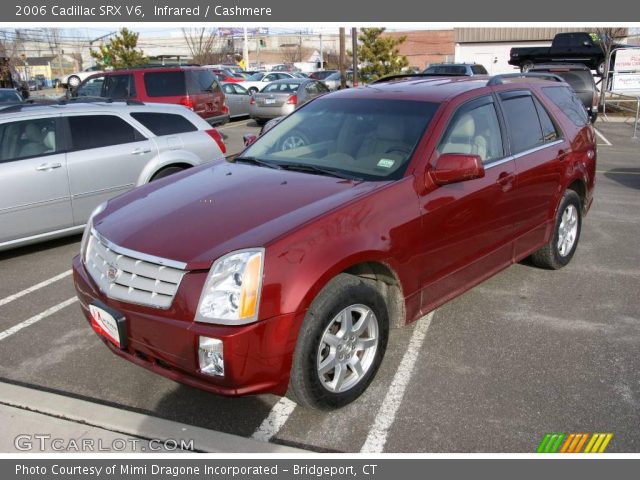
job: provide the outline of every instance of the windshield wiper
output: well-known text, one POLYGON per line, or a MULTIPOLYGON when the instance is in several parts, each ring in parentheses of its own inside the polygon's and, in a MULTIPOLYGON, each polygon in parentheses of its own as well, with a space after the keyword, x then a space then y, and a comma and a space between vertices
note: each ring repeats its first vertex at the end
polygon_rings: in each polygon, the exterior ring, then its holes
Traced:
POLYGON ((304 171, 326 175, 335 177, 347 180, 357 181, 363 181, 363 179, 355 177, 351 175, 345 174, 337 170, 332 169, 318 166, 310 164, 298 163, 287 163, 289 162, 280 164, 281 168, 288 169, 286 170, 304 171))
POLYGON ((262 160, 252 156, 240 156, 242 157, 237 157, 232 161, 237 162, 251 163, 257 165, 275 169, 282 169, 282 166, 276 163, 264 160, 262 160))

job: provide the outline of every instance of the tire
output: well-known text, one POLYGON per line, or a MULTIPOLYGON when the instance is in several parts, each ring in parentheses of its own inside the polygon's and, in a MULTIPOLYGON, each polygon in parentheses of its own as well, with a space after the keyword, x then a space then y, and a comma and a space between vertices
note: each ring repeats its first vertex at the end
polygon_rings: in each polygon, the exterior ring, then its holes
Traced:
POLYGON ((160 170, 153 175, 150 181, 151 182, 158 180, 179 172, 184 170, 184 168, 183 167, 175 166, 169 166, 160 170))
POLYGON ((526 73, 528 72, 534 67, 534 63, 532 61, 528 60, 521 65, 521 71, 522 73, 526 73))
POLYGON ((357 399, 372 381, 383 359, 387 344, 389 327, 389 313, 383 297, 373 281, 346 274, 340 274, 327 284, 318 295, 307 312, 299 333, 291 370, 288 396, 303 407, 327 410, 343 407, 357 399), (353 332, 351 336, 344 334, 349 331, 353 332))
POLYGON ((266 119, 259 118, 255 118, 253 119, 258 126, 264 126, 267 121, 266 119))
POLYGON ((76 88, 79 84, 80 86, 81 81, 79 77, 75 75, 73 75, 69 77, 67 81, 67 84, 69 88, 76 88))
POLYGON ((250 87, 248 90, 249 93, 252 94, 258 93, 258 88, 254 87, 250 87))
POLYGON ((294 129, 290 132, 281 140, 279 145, 280 151, 291 150, 289 149, 299 148, 310 144, 309 138, 303 132, 294 129))
POLYGON ((531 257, 532 262, 537 266, 542 268, 555 270, 566 266, 571 260, 576 250, 580 237, 582 221, 582 207, 580 198, 576 192, 572 190, 567 190, 563 196, 556 214, 556 218, 552 237, 549 243, 534 253, 531 257))
POLYGON ((605 72, 605 60, 602 60, 597 66, 596 71, 599 76, 603 76, 605 72))

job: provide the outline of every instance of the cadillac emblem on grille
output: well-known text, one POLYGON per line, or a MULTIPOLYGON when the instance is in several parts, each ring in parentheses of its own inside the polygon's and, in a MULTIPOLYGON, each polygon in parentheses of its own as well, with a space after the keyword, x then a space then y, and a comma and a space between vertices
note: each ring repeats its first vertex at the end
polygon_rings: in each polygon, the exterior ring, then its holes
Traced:
POLYGON ((112 265, 109 265, 107 270, 106 273, 107 280, 111 283, 115 283, 118 273, 118 268, 112 265))

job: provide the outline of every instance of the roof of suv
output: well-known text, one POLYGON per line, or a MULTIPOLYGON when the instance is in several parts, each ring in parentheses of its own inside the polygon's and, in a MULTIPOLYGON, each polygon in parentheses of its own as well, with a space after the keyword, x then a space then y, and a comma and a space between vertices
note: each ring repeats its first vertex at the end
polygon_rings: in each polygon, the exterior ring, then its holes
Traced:
POLYGON ((512 84, 519 88, 542 82, 548 85, 556 85, 560 82, 565 83, 561 78, 550 79, 553 75, 546 76, 539 74, 538 76, 532 75, 527 76, 518 74, 511 74, 491 77, 486 75, 446 77, 421 74, 393 77, 386 81, 380 81, 358 88, 340 90, 331 94, 331 98, 340 95, 347 97, 398 99, 411 100, 419 100, 439 103, 458 95, 473 90, 477 90, 504 83, 503 78, 513 80, 512 84))
POLYGON ((174 104, 145 103, 137 102, 130 104, 122 101, 99 101, 95 102, 52 103, 45 103, 15 104, 4 108, 0 107, 0 122, 11 117, 11 118, 31 116, 44 113, 47 114, 54 112, 77 113, 101 111, 129 111, 134 110, 138 111, 143 110, 151 111, 184 113, 185 109, 183 106, 174 104))

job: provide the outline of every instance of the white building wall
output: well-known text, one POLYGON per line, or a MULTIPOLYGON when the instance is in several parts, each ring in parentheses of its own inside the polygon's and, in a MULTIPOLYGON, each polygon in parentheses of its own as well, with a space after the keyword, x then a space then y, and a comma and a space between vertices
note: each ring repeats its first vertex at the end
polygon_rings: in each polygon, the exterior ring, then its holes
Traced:
POLYGON ((503 73, 510 73, 519 72, 518 68, 508 64, 511 48, 518 47, 527 47, 550 46, 550 42, 523 42, 519 43, 501 42, 493 43, 456 43, 455 50, 455 61, 458 63, 478 63, 483 65, 491 75, 503 73))

